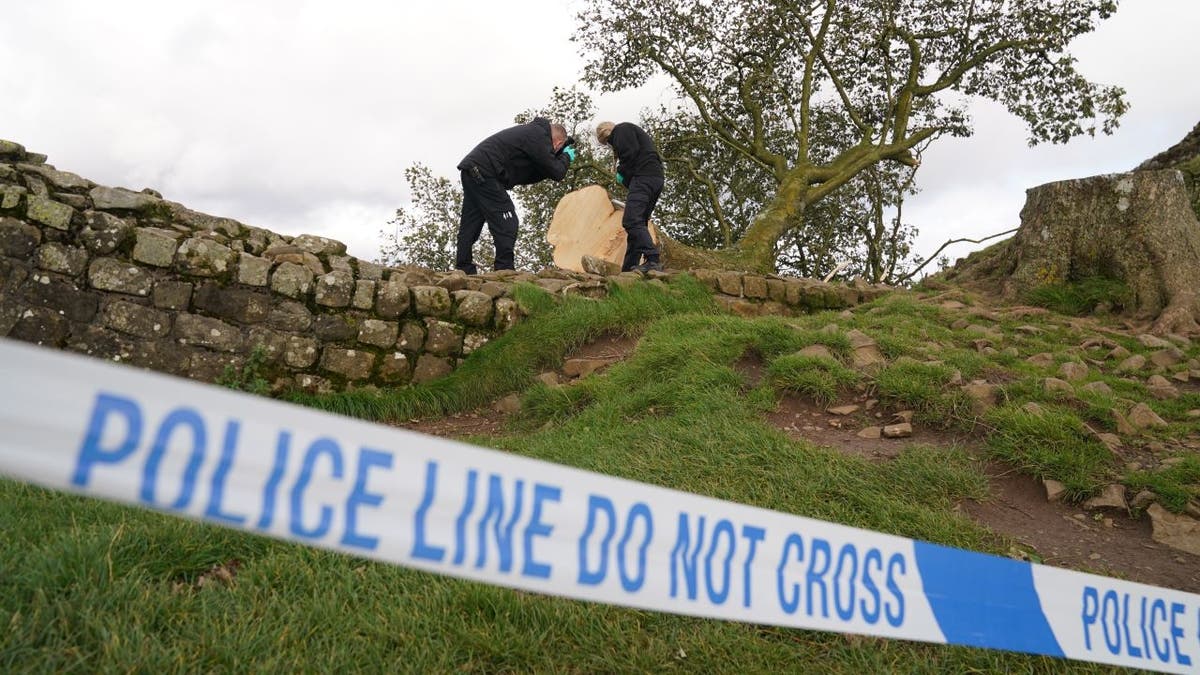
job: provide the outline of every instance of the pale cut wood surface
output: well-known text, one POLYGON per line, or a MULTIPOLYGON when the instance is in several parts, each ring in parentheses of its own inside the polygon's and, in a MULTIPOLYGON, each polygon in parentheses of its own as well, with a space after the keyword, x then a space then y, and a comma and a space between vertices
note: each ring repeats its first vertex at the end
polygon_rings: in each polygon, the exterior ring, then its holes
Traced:
MULTIPOLYGON (((623 209, 613 204, 607 190, 600 186, 592 185, 567 194, 559 201, 547 232, 547 240, 554 250, 553 259, 556 266, 572 271, 583 272, 581 260, 584 255, 591 255, 621 265, 626 249, 626 234, 621 225, 623 209)), ((650 227, 652 239, 658 244, 657 228, 651 222, 650 227)))

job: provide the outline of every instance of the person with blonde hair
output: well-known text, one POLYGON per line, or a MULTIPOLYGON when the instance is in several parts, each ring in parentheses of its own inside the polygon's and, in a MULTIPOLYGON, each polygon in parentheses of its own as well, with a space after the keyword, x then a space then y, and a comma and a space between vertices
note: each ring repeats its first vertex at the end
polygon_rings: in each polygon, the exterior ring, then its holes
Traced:
POLYGON ((472 251, 486 221, 496 249, 493 270, 514 270, 515 245, 518 232, 518 216, 508 191, 517 185, 527 185, 547 179, 562 181, 575 158, 576 150, 563 125, 550 123, 546 118, 535 117, 531 122, 510 127, 494 134, 481 142, 458 164, 463 188, 463 200, 457 242, 455 268, 470 274, 477 274, 472 251))
POLYGON ((662 161, 650 136, 640 127, 631 123, 615 123, 604 121, 597 125, 596 137, 601 145, 610 145, 617 160, 616 182, 629 189, 621 225, 627 234, 627 247, 621 271, 661 271, 660 253, 649 232, 648 221, 664 187, 664 169, 662 161))

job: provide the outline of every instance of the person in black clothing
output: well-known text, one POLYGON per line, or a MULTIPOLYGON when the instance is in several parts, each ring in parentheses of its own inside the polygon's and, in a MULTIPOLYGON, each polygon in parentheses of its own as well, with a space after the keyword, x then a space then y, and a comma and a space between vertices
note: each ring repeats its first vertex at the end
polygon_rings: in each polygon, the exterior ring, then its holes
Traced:
POLYGON ((495 249, 494 270, 514 269, 514 249, 518 231, 518 219, 512 200, 507 191, 515 186, 535 183, 545 179, 564 180, 569 164, 575 159, 575 149, 562 125, 552 124, 545 118, 537 117, 530 122, 505 129, 483 140, 458 164, 463 188, 463 204, 457 243, 455 267, 469 274, 477 273, 471 250, 480 236, 485 220, 493 238, 495 249))
POLYGON ((627 233, 627 247, 621 271, 661 271, 660 252, 654 244, 648 229, 648 221, 664 187, 664 168, 653 141, 643 129, 631 123, 600 122, 596 130, 597 141, 612 147, 617 160, 616 182, 627 187, 628 194, 621 224, 627 233))

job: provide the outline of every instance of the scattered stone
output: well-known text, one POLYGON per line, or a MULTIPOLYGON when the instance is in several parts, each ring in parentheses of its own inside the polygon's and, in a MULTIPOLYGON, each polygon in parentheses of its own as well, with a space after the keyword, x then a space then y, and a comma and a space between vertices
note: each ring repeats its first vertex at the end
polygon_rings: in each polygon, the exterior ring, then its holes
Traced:
POLYGON ((1138 429, 1167 426, 1167 422, 1164 420, 1147 405, 1144 403, 1138 403, 1128 412, 1128 420, 1131 425, 1138 429))
POLYGON ((913 430, 912 425, 907 423, 894 424, 883 427, 882 432, 883 437, 891 439, 904 438, 912 437, 913 430))
POLYGON ((1190 410, 1186 413, 1187 417, 1195 419, 1196 418, 1200 418, 1200 409, 1194 409, 1190 410))
POLYGON ((1127 510, 1128 507, 1125 496, 1125 489, 1123 485, 1117 484, 1111 484, 1106 486, 1100 495, 1088 499, 1084 504, 1084 509, 1113 508, 1127 510))
MULTIPOLYGON (((515 414, 521 411, 521 395, 513 393, 506 396, 496 401, 492 406, 494 410, 503 414, 515 414)), ((589 258, 592 256, 585 256, 584 259, 589 258)))
POLYGON ((1089 369, 1086 365, 1072 361, 1068 361, 1061 365, 1058 372, 1062 375, 1064 380, 1071 381, 1078 381, 1086 379, 1089 373, 1089 369))
POLYGON ((1143 489, 1137 493, 1131 501, 1130 506, 1135 509, 1145 509, 1151 504, 1157 501, 1157 495, 1152 491, 1143 489))
POLYGON ((1073 386, 1068 382, 1057 378, 1049 377, 1044 379, 1043 383, 1044 391, 1052 393, 1055 392, 1063 392, 1069 394, 1073 394, 1074 392, 1073 386))
POLYGON ((1101 395, 1111 396, 1113 392, 1110 386, 1105 383, 1100 381, 1094 381, 1081 386, 1081 390, 1101 395))
POLYGON ((1138 342, 1148 349, 1155 349, 1168 348, 1172 346, 1171 342, 1150 334, 1142 334, 1137 337, 1138 342))
POLYGON ((1161 368, 1169 368, 1184 362, 1186 358, 1185 354, 1177 347, 1170 347, 1170 348, 1157 351, 1152 353, 1149 358, 1150 362, 1161 368))
POLYGON ((1112 409, 1111 412, 1114 418, 1116 427, 1119 434, 1126 435, 1134 435, 1138 433, 1136 429, 1132 426, 1125 416, 1116 409, 1112 409))
POLYGON ((1030 335, 1038 335, 1044 332, 1041 328, 1036 326, 1030 325, 1022 325, 1015 328, 1014 330, 1018 332, 1030 335))
POLYGON ((1049 368, 1053 366, 1055 360, 1053 355, 1049 353, 1043 352, 1026 358, 1026 362, 1037 367, 1045 368, 1049 368))
POLYGON ((552 371, 547 371, 539 374, 535 379, 540 382, 549 387, 556 387, 560 385, 558 375, 552 371))
POLYGON ((1098 432, 1096 435, 1097 439, 1111 452, 1115 454, 1119 452, 1124 446, 1119 436, 1115 434, 1103 432, 1098 432))
POLYGON ((1196 555, 1200 555, 1200 521, 1187 515, 1171 513, 1157 503, 1149 505, 1147 512, 1151 519, 1153 529, 1152 534, 1153 540, 1164 545, 1196 555))
POLYGON ((1144 368, 1147 362, 1146 358, 1139 354, 1135 354, 1121 361, 1116 367, 1117 372, 1124 373, 1129 373, 1138 371, 1144 368))
POLYGON ((1172 374, 1172 379, 1176 379, 1175 380, 1185 384, 1190 382, 1191 378, 1188 371, 1180 371, 1172 374))
POLYGON ((562 370, 565 376, 573 378, 581 378, 586 377, 614 362, 614 359, 585 358, 575 358, 564 361, 562 370))
POLYGON ((1051 479, 1043 479, 1043 483, 1046 493, 1046 500, 1051 503, 1060 501, 1064 495, 1066 491, 1065 485, 1059 481, 1051 479))
POLYGON ((822 344, 814 344, 803 348, 795 353, 800 356, 836 359, 832 351, 826 346, 822 344))
POLYGON ((827 408, 826 412, 833 415, 844 416, 850 415, 860 410, 860 406, 852 404, 828 408, 827 408))
POLYGON ((882 428, 878 426, 869 426, 859 431, 856 435, 860 438, 872 440, 877 440, 881 438, 882 432, 882 428))
POLYGON ((1022 405, 1021 408, 1027 413, 1038 417, 1042 417, 1046 411, 1039 403, 1030 401, 1022 405))
POLYGON ((911 423, 915 412, 911 410, 902 410, 894 413, 892 417, 893 423, 911 423))
POLYGON ((1150 393, 1155 399, 1160 400, 1177 399, 1180 395, 1179 390, 1164 377, 1160 375, 1152 375, 1147 382, 1147 386, 1150 393))
POLYGON ((850 341, 852 349, 852 359, 854 367, 862 369, 872 369, 886 364, 886 360, 878 348, 876 343, 872 338, 858 330, 852 330, 847 333, 847 337, 850 341))
POLYGON ((962 386, 962 390, 971 398, 973 411, 979 416, 985 413, 996 405, 999 391, 999 387, 985 382, 986 383, 973 383, 962 386))
POLYGON ((1110 360, 1116 360, 1120 361, 1128 358, 1131 354, 1130 350, 1118 345, 1110 350, 1105 357, 1110 360))

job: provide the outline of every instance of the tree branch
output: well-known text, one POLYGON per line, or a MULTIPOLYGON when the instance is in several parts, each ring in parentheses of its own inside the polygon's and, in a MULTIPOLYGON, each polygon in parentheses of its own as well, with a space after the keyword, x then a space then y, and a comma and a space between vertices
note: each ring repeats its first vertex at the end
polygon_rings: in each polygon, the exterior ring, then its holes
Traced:
POLYGON ((946 241, 925 260, 922 264, 895 280, 896 285, 910 279, 917 273, 935 259, 938 254, 947 247, 953 244, 966 242, 971 243, 982 243, 991 239, 1015 232, 1020 228, 1013 228, 1008 230, 987 236, 977 240, 966 238, 955 239, 946 241))

